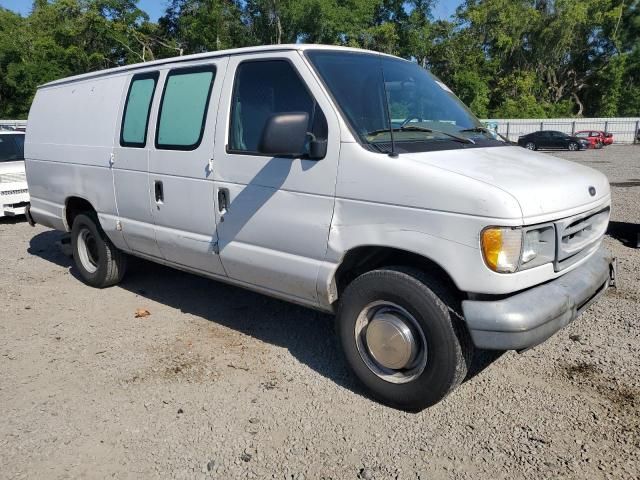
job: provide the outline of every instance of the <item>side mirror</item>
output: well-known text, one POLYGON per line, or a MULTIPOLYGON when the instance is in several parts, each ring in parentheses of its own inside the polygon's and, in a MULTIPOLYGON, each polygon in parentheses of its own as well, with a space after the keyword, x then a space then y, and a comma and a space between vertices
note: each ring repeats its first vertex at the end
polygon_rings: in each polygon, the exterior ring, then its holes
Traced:
POLYGON ((291 112, 287 113, 281 113, 272 115, 268 120, 262 134, 258 149, 260 153, 268 154, 276 156, 300 156, 304 153, 309 121, 309 115, 305 112, 291 112))
POLYGON ((322 140, 319 140, 312 136, 309 145, 309 158, 313 160, 319 160, 325 157, 327 152, 327 148, 328 142, 326 139, 322 140))

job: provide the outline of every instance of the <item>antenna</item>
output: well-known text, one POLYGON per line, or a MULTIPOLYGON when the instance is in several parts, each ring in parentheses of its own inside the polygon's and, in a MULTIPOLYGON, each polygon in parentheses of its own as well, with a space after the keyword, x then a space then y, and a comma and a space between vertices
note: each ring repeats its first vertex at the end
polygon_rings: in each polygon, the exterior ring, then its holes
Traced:
POLYGON ((398 154, 395 149, 395 142, 393 128, 391 118, 389 103, 388 95, 386 86, 386 82, 384 72, 382 61, 382 57, 379 55, 380 68, 383 85, 384 96, 385 98, 386 114, 387 120, 389 124, 389 129, 391 145, 391 151, 388 155, 393 158, 398 157, 398 154))

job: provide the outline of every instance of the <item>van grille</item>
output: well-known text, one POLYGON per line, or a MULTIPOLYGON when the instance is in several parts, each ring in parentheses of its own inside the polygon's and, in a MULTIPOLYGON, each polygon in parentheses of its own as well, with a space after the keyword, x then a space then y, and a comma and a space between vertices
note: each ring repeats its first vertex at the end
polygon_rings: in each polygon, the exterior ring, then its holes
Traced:
POLYGON ((14 190, 0 191, 0 195, 6 196, 13 195, 26 194, 28 193, 28 189, 21 189, 19 190, 14 190))
POLYGON ((25 173, 21 172, 22 173, 10 173, 0 174, 0 184, 5 183, 27 182, 26 181, 26 177, 25 173))
POLYGON ((560 271, 572 265, 588 255, 598 247, 602 238, 606 231, 608 225, 610 214, 610 207, 594 212, 588 212, 561 220, 556 223, 557 245, 558 250, 555 265, 555 270, 560 271))

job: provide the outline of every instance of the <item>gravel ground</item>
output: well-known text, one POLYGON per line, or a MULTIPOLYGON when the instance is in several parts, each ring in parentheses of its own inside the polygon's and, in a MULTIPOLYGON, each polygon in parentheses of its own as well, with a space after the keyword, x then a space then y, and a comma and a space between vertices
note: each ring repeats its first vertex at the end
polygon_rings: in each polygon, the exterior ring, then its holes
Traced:
POLYGON ((602 150, 556 154, 603 170, 613 183, 613 226, 605 244, 619 259, 620 289, 612 290, 578 320, 544 344, 523 354, 505 353, 437 406, 415 415, 394 410, 369 400, 345 369, 333 335, 331 317, 235 288, 143 261, 136 261, 122 285, 100 291, 79 282, 70 261, 55 245, 61 234, 41 227, 31 228, 23 220, 0 220, 0 406, 0 478, 278 478, 282 479, 581 478, 638 478, 640 474, 640 250, 628 247, 624 236, 630 224, 640 224, 640 147, 613 146, 602 150), (134 318, 138 308, 149 310, 148 317, 134 318))

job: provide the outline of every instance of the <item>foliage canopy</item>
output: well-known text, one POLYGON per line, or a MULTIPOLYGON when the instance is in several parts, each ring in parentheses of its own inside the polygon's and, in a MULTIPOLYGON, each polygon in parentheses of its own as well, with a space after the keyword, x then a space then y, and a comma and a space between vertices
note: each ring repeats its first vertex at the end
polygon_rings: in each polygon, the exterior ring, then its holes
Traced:
POLYGON ((640 0, 464 0, 451 20, 434 20, 431 12, 437 0, 171 0, 161 20, 152 23, 136 0, 34 0, 31 13, 26 18, 0 7, 0 118, 25 118, 37 86, 53 79, 121 65, 177 55, 253 45, 304 42, 354 46, 386 52, 414 60, 443 79, 479 117, 619 116, 640 115, 640 0))

